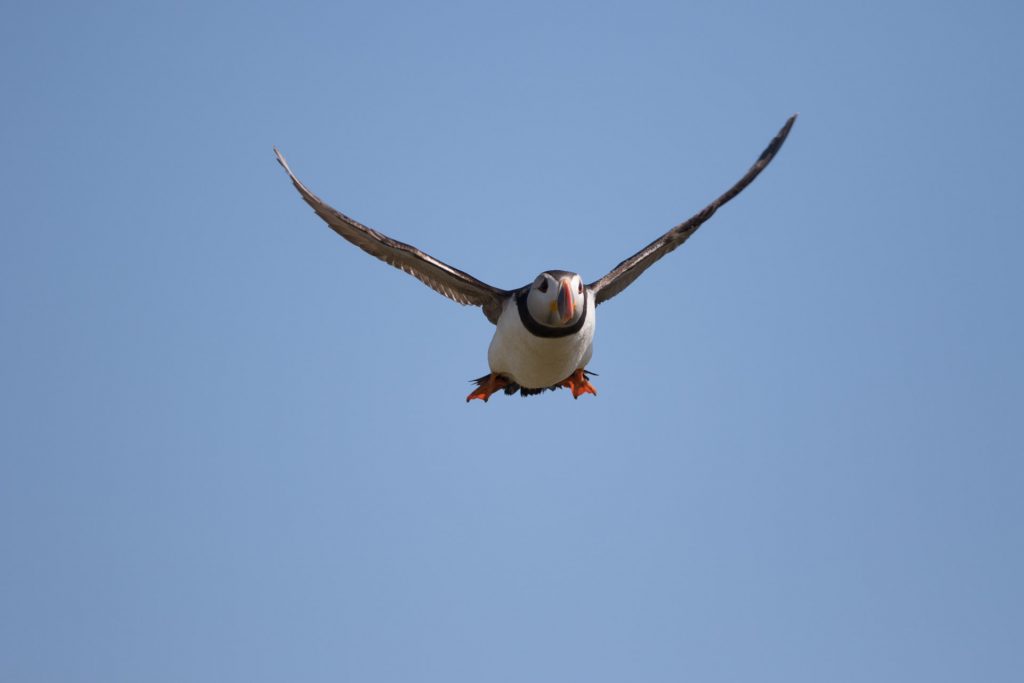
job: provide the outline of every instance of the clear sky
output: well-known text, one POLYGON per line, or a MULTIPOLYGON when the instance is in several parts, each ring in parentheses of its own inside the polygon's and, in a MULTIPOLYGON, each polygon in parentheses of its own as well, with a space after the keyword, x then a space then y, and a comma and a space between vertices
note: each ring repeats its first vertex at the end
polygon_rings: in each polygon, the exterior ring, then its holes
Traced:
POLYGON ((1019 681, 1024 665, 1024 335, 1021 304, 1024 9, 1012 2, 623 3, 9 3, 0 26, 2 235, 0 273, 0 681, 513 681, 1019 681), (492 327, 478 310, 459 306, 340 240, 304 206, 271 154, 276 144, 311 190, 354 217, 502 288, 520 287, 546 268, 575 270, 591 281, 731 185, 792 112, 801 116, 776 162, 693 238, 598 312, 595 397, 554 393, 465 404, 470 379, 484 374, 492 327))

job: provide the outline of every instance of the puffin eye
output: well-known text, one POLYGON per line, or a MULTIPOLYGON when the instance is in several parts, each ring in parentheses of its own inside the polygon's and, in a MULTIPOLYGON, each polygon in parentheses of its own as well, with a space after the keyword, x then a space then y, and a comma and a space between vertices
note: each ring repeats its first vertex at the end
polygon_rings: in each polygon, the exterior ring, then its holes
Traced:
POLYGON ((580 295, 581 294, 583 293, 583 287, 582 282, 581 280, 578 284, 577 291, 580 295))
POLYGON ((548 288, 548 283, 546 277, 545 279, 541 281, 540 285, 538 286, 538 290, 542 293, 543 293, 547 292, 548 288))

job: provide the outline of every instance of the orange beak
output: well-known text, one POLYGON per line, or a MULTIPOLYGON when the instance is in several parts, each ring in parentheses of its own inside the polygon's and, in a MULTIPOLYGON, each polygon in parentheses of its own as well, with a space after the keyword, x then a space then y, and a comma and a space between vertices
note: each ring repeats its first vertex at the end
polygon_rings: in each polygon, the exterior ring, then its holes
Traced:
POLYGON ((572 320, 575 312, 574 307, 574 300, 571 288, 571 282, 569 278, 565 278, 560 281, 557 303, 557 308, 560 320, 563 324, 572 320))

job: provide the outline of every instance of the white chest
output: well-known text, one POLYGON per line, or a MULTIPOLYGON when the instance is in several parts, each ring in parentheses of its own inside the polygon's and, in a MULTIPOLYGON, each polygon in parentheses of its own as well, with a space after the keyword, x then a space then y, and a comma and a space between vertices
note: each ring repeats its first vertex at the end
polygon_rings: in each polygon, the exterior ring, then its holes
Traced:
POLYGON ((528 388, 544 388, 552 386, 564 380, 577 369, 582 369, 590 361, 595 327, 595 307, 590 300, 583 325, 578 332, 562 337, 537 337, 524 327, 514 297, 506 305, 498 321, 496 331, 489 348, 488 359, 491 372, 505 375, 521 386, 528 388))

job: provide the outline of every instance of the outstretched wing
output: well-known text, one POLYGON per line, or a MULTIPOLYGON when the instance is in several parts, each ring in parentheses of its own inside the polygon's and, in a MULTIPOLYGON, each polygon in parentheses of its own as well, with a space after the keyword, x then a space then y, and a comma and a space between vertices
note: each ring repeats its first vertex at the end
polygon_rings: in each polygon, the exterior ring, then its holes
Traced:
POLYGON ((797 117, 795 113, 788 120, 747 173, 727 191, 691 218, 673 228, 637 253, 623 261, 604 277, 588 285, 595 296, 595 304, 599 304, 613 297, 627 287, 648 268, 661 258, 682 244, 723 205, 735 197, 749 185, 773 159, 786 139, 797 117))
POLYGON ((339 235, 371 255, 411 275, 439 293, 461 304, 480 306, 489 320, 496 325, 505 300, 510 296, 511 292, 491 286, 454 267, 450 266, 410 245, 398 241, 363 225, 338 211, 323 201, 305 187, 293 173, 281 153, 275 147, 274 151, 278 161, 288 174, 293 184, 302 197, 325 222, 339 235))

